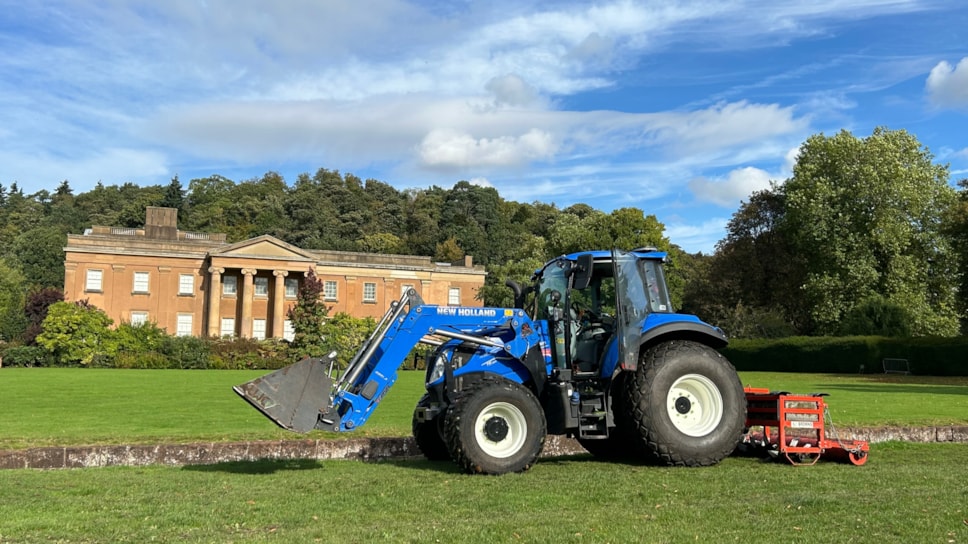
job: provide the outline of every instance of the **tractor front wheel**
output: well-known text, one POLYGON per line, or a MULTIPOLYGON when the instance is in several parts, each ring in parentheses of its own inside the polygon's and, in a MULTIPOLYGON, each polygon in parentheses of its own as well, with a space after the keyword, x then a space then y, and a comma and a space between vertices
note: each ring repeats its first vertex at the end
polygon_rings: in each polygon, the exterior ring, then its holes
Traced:
POLYGON ((444 424, 444 437, 451 456, 463 470, 470 473, 501 474, 527 470, 536 460, 544 444, 546 433, 546 423, 543 411, 535 395, 524 386, 501 378, 485 377, 461 392, 447 412, 444 424))
POLYGON ((435 461, 449 460, 450 456, 444 440, 442 427, 444 416, 440 415, 428 421, 422 421, 417 418, 417 409, 430 407, 429 395, 425 393, 417 403, 412 420, 412 432, 419 449, 428 460, 435 461))
POLYGON ((746 417, 746 400, 742 385, 734 368, 723 356, 708 346, 694 342, 677 340, 661 343, 643 352, 636 370, 626 391, 628 395, 626 407, 631 409, 638 449, 653 460, 664 464, 682 466, 704 466, 716 464, 731 453, 740 441, 746 417))

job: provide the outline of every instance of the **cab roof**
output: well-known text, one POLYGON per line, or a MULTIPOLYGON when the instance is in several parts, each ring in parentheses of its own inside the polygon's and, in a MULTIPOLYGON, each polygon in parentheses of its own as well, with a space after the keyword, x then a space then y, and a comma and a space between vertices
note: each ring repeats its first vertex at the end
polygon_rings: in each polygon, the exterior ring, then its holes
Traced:
MULTIPOLYGON (((597 263, 604 263, 611 262, 612 254, 612 250, 591 250, 587 251, 576 252, 558 257, 550 260, 534 272, 535 276, 540 276, 544 270, 550 265, 561 260, 576 262, 579 256, 588 254, 592 256, 593 260, 597 263)), ((631 254, 640 259, 658 260, 662 262, 666 262, 667 252, 659 251, 655 248, 649 247, 645 248, 638 248, 626 253, 631 254)))
MULTIPOLYGON (((637 248, 627 253, 634 254, 637 258, 658 260, 665 261, 667 257, 667 252, 659 251, 655 248, 649 247, 637 248)), ((580 255, 591 254, 594 260, 611 260, 611 250, 591 250, 572 253, 562 256, 568 260, 575 261, 580 255)))

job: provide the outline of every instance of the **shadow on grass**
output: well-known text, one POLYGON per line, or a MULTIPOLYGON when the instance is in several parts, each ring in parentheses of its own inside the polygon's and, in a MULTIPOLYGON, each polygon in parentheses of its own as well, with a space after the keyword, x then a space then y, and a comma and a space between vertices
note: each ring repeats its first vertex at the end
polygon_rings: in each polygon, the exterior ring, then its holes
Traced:
MULTIPOLYGON (((209 464, 183 466, 181 470, 197 472, 220 472, 236 474, 258 475, 263 474, 267 475, 280 472, 318 470, 324 469, 323 461, 308 459, 235 461, 209 464)), ((563 467, 593 463, 605 463, 622 465, 632 468, 644 468, 660 470, 676 468, 641 459, 618 455, 613 458, 597 457, 587 454, 573 454, 539 458, 536 464, 546 466, 559 466, 563 467)), ((456 464, 449 460, 437 461, 410 458, 408 459, 387 459, 366 461, 354 460, 341 460, 348 463, 361 462, 372 464, 384 464, 403 469, 453 475, 465 474, 456 464)), ((733 457, 759 458, 759 456, 734 453, 733 457)), ((770 460, 761 458, 757 459, 765 462, 770 460)))
POLYGON ((291 471, 317 470, 324 468, 319 461, 310 459, 291 459, 287 460, 234 461, 210 464, 182 466, 182 470, 200 472, 223 472, 237 474, 273 474, 278 472, 291 471))

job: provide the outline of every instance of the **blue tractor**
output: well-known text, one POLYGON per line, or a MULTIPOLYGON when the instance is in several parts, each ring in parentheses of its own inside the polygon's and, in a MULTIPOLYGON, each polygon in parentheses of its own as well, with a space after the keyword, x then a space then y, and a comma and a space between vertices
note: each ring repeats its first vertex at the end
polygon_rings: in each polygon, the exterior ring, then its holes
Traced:
POLYGON ((418 342, 435 346, 427 360, 426 392, 417 402, 412 421, 413 436, 425 457, 435 460, 453 459, 465 472, 495 474, 524 471, 535 463, 548 434, 574 436, 592 455, 680 466, 705 466, 717 463, 735 449, 744 431, 746 404, 744 390, 733 366, 716 350, 728 344, 722 331, 691 315, 674 313, 661 267, 667 254, 648 248, 631 251, 588 251, 562 256, 544 264, 527 287, 508 281, 515 295, 514 308, 427 306, 413 289, 393 304, 342 373, 334 374, 335 353, 319 358, 307 359, 234 388, 237 393, 281 427, 301 433, 314 429, 343 432, 361 427, 396 380, 398 370, 418 342))

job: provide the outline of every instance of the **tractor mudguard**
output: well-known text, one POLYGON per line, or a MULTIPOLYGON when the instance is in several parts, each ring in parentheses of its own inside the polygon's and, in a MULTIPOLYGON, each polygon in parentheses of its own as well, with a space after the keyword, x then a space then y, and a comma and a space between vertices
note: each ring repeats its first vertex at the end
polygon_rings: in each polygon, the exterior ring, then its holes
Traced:
MULTIPOLYGON (((536 383, 539 379, 534 376, 535 372, 528 366, 516 358, 509 355, 502 350, 491 348, 481 347, 460 363, 459 367, 452 370, 452 377, 457 378, 471 374, 485 374, 498 376, 516 383, 524 383, 533 379, 536 383)), ((447 377, 447 373, 443 372, 437 379, 427 384, 428 388, 443 383, 447 377)), ((455 355, 451 354, 448 359, 453 361, 455 355)), ((544 378, 544 369, 542 368, 541 378, 544 378)))
MULTIPOLYGON (((717 350, 728 344, 722 331, 690 315, 682 314, 653 314, 648 317, 644 323, 642 334, 639 341, 639 348, 664 337, 692 340, 709 346, 717 350)), ((609 377, 613 375, 619 363, 619 354, 618 345, 614 337, 607 342, 602 360, 601 377, 609 377)))
POLYGON ((709 346, 715 349, 723 348, 728 344, 728 340, 722 330, 707 323, 692 315, 686 314, 651 314, 645 321, 641 330, 640 345, 646 344, 658 337, 672 333, 684 333, 689 336, 689 339, 709 346))

